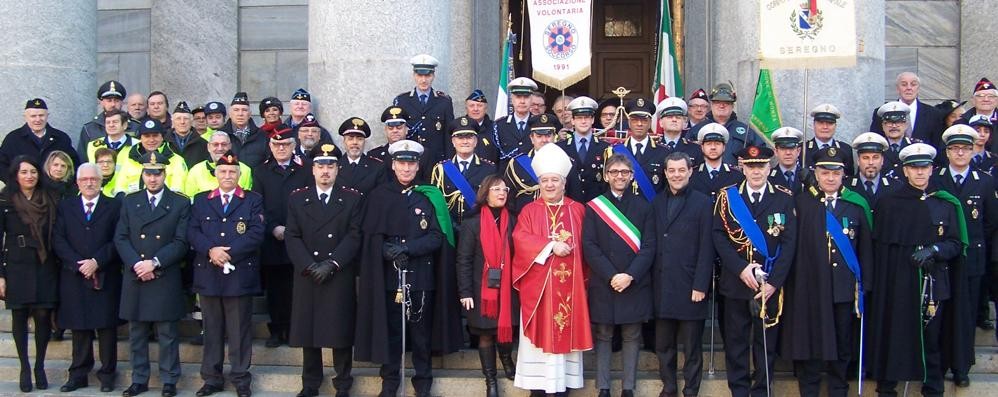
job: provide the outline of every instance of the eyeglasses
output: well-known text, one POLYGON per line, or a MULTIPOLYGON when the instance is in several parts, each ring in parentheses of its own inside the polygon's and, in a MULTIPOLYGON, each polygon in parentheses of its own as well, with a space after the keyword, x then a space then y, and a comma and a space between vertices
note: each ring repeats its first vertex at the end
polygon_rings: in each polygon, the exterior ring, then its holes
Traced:
POLYGON ((704 109, 708 108, 708 105, 700 104, 698 105, 689 105, 688 108, 691 109, 704 109))
POLYGON ((957 153, 964 153, 972 151, 973 149, 972 147, 962 146, 950 146, 945 149, 949 151, 957 153))
POLYGON ((114 161, 110 160, 99 160, 95 163, 103 165, 106 164, 114 164, 114 161))
POLYGON ((992 100, 998 98, 998 95, 994 94, 974 94, 973 96, 976 98, 984 99, 988 99, 992 100))
POLYGON ((621 170, 607 170, 606 173, 610 176, 629 176, 634 173, 633 172, 633 171, 628 169, 625 169, 621 170))
POLYGON ((509 187, 505 186, 493 186, 489 188, 490 191, 497 192, 507 192, 511 189, 509 187))
POLYGON ((92 183, 100 182, 101 179, 96 177, 81 177, 76 179, 81 182, 94 182, 92 183))

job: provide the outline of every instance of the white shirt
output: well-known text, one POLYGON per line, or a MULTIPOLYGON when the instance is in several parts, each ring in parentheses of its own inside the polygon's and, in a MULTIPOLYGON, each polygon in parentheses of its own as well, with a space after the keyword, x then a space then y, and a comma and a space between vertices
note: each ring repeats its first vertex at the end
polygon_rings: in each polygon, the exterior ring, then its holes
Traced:
POLYGON ((639 140, 632 140, 631 145, 633 152, 634 150, 634 155, 636 156, 640 154, 645 150, 648 148, 649 140, 649 136, 645 135, 647 136, 642 140, 638 141, 639 140), (638 152, 637 144, 641 144, 641 153, 638 152))
MULTIPOLYGON (((326 200, 327 200, 331 197, 332 187, 331 187, 327 190, 322 190, 317 184, 316 186, 317 198, 320 198, 320 202, 321 200, 321 196, 322 194, 326 194, 326 200)), ((324 204, 327 202, 323 202, 324 204)))
POLYGON ((524 122, 523 127, 526 132, 528 127, 527 122, 528 122, 530 115, 528 111, 528 113, 524 118, 520 119, 516 113, 513 114, 514 125, 518 128, 520 128, 520 122, 524 122))
POLYGON ((828 145, 829 147, 833 146, 834 139, 830 139, 830 140, 826 142, 821 140, 816 137, 814 139, 818 149, 822 149, 823 145, 828 145))
POLYGON ((153 194, 147 190, 147 202, 152 201, 153 197, 154 199, 155 197, 154 206, 158 206, 160 204, 163 194, 164 190, 161 189, 160 191, 154 194, 153 194))
POLYGON ((765 194, 767 184, 764 184, 761 188, 757 190, 753 190, 748 184, 745 185, 746 191, 750 200, 754 200, 754 193, 759 193, 759 200, 760 202, 765 194))
POLYGON ((82 205, 83 203, 83 208, 86 213, 87 210, 87 206, 88 202, 93 204, 90 208, 91 213, 95 212, 97 204, 98 204, 99 194, 96 196, 91 200, 86 199, 86 198, 81 195, 82 205))
POLYGON ((224 201, 221 202, 226 203, 231 203, 232 197, 234 193, 235 189, 232 190, 228 192, 221 191, 221 189, 219 189, 220 195, 224 201))
MULTIPOLYGON (((917 96, 911 103, 905 103, 905 104, 909 106, 908 124, 909 130, 913 131, 915 127, 915 123, 917 114, 918 102, 917 96)), ((897 100, 903 103, 905 102, 901 99, 900 98, 897 100)))
POLYGON ((836 203, 837 198, 837 194, 829 195, 826 192, 825 201, 826 205, 827 203, 831 202, 832 207, 834 207, 836 203))

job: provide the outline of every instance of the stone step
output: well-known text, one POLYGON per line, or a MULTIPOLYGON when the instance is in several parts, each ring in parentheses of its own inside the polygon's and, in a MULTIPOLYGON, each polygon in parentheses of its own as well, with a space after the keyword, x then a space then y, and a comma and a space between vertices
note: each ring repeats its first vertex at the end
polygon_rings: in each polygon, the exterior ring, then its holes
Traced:
MULTIPOLYGON (((253 374, 253 388, 256 396, 293 396, 301 387, 300 368, 287 366, 255 366, 250 370, 253 374)), ((66 379, 66 370, 70 363, 61 359, 47 362, 46 371, 50 385, 49 391, 35 392, 31 395, 72 396, 101 396, 116 395, 130 384, 131 370, 126 366, 120 366, 115 392, 105 394, 98 391, 99 382, 93 374, 90 378, 90 387, 71 393, 59 393, 58 388, 66 379)), ((433 396, 476 396, 484 394, 484 384, 480 372, 471 370, 434 370, 433 396)), ((998 396, 998 375, 975 374, 971 376, 971 387, 959 389, 947 380, 945 395, 961 397, 980 396, 998 396)), ((355 368, 353 374, 355 378, 351 396, 375 396, 380 390, 380 379, 375 368, 355 368)), ((17 361, 12 359, 0 359, 0 379, 8 380, 0 383, 0 395, 12 395, 19 394, 16 381, 10 381, 18 379, 19 369, 17 361)), ((181 380, 177 385, 181 396, 192 396, 202 384, 199 374, 199 366, 194 364, 183 364, 181 380)), ((723 371, 711 376, 705 376, 701 386, 700 397, 730 396, 723 371)), ((641 397, 653 397, 659 394, 662 386, 656 374, 644 372, 639 374, 635 395, 641 397)), ((774 377, 773 396, 798 396, 797 383, 789 373, 776 373, 774 377)), ((529 392, 513 387, 511 380, 499 379, 500 393, 504 396, 528 397, 529 392)), ((571 391, 573 396, 590 396, 596 394, 592 370, 585 373, 585 389, 571 391)), ((154 363, 149 396, 158 395, 161 386, 154 363)), ((332 373, 332 369, 327 369, 327 377, 319 392, 325 396, 335 393, 328 380, 332 373)), ((875 382, 867 380, 863 384, 863 396, 875 396, 875 382)), ((619 373, 615 372, 612 395, 619 395, 619 373)), ((918 395, 919 384, 913 381, 909 386, 909 395, 918 395)), ((226 385, 227 391, 219 396, 234 396, 232 385, 226 385)), ((856 396, 856 382, 852 382, 850 396, 856 396)), ((414 395, 411 386, 408 390, 408 396, 414 395)))

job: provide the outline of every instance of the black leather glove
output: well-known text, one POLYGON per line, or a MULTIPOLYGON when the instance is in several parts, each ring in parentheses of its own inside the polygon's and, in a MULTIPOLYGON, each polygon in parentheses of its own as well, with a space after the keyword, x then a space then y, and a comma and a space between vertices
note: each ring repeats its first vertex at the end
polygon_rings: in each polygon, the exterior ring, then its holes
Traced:
POLYGON ((405 245, 392 242, 386 242, 383 246, 383 255, 386 260, 394 260, 398 258, 398 256, 407 253, 407 248, 405 245))
POLYGON ((923 269, 929 270, 933 267, 935 259, 935 251, 932 246, 928 246, 920 249, 914 252, 911 257, 911 260, 914 265, 923 269))
POLYGON ((313 277, 314 272, 317 267, 318 267, 319 263, 315 262, 313 262, 313 263, 304 268, 301 273, 301 276, 309 278, 313 277))
POLYGON ((312 273, 312 277, 313 281, 317 284, 321 284, 325 282, 338 268, 336 264, 330 258, 321 262, 316 263, 316 268, 312 273))

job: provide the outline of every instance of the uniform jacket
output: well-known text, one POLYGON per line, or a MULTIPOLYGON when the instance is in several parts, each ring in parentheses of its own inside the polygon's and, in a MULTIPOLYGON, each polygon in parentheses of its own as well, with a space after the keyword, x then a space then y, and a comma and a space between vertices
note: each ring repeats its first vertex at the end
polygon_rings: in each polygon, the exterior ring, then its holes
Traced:
POLYGON ((290 264, 285 245, 286 241, 277 240, 272 233, 277 226, 286 226, 289 197, 291 193, 314 183, 310 167, 293 158, 286 168, 279 165, 271 158, 254 169, 253 176, 253 191, 262 195, 263 199, 265 228, 263 244, 261 248, 261 262, 263 266, 274 265, 286 265, 290 264))
POLYGON ((407 138, 418 142, 424 146, 424 151, 420 162, 422 174, 427 177, 434 164, 445 159, 446 149, 450 142, 450 138, 445 127, 448 123, 454 119, 453 103, 450 97, 441 91, 431 89, 425 105, 420 102, 419 95, 415 88, 410 91, 401 93, 395 97, 393 104, 403 108, 409 116, 409 133, 407 138))
MULTIPOLYGON (((844 172, 845 176, 851 176, 855 174, 855 164, 853 158, 853 151, 851 145, 842 141, 833 138, 830 146, 842 151, 841 152, 843 156, 844 172)), ((817 152, 821 149, 821 145, 817 142, 815 138, 811 138, 805 145, 802 156, 806 157, 806 164, 809 170, 814 170, 816 160, 815 157, 817 152)), ((797 161, 801 164, 801 159, 797 161)))
POLYGON ((794 171, 792 184, 788 179, 780 165, 775 165, 773 166, 768 178, 770 183, 788 188, 793 194, 799 193, 805 185, 805 173, 799 161, 798 162, 794 171))
MULTIPOLYGON (((106 132, 104 124, 104 112, 99 112, 92 120, 84 124, 80 132, 76 149, 81 156, 86 152, 86 145, 95 140, 106 136, 106 132)), ((138 129, 138 124, 136 121, 129 119, 124 127, 127 135, 135 133, 138 129)))
POLYGON ((603 180, 604 165, 606 157, 606 150, 610 146, 591 133, 587 142, 587 153, 585 158, 580 158, 577 146, 578 143, 575 136, 571 136, 567 139, 558 142, 557 145, 562 148, 569 157, 572 163, 572 167, 567 179, 566 193, 570 198, 584 204, 606 191, 607 185, 603 180))
POLYGON ((261 290, 259 251, 264 235, 264 213, 262 196, 254 192, 247 192, 238 187, 232 193, 227 209, 222 204, 221 190, 217 189, 197 194, 193 201, 187 235, 195 255, 193 263, 194 273, 193 292, 206 296, 232 297, 259 294, 261 290), (227 252, 231 257, 230 263, 236 268, 226 275, 222 268, 210 262, 209 249, 220 246, 231 247, 227 252))
MULTIPOLYGON (((183 193, 192 198, 199 193, 208 191, 218 188, 218 183, 217 178, 214 174, 215 165, 213 161, 209 160, 205 160, 190 167, 185 178, 183 193)), ((239 161, 240 176, 238 180, 238 185, 244 190, 253 190, 253 184, 252 169, 246 163, 239 161)))
MULTIPOLYGON (((446 199, 455 231, 459 230, 459 226, 471 210, 468 204, 472 203, 477 197, 465 197, 450 178, 445 174, 442 162, 434 166, 431 177, 431 183, 439 188, 446 199)), ((495 174, 496 170, 495 164, 474 154, 469 162, 468 168, 462 175, 476 195, 484 177, 495 174)), ((456 168, 460 170, 459 160, 455 155, 451 160, 456 168)))
MULTIPOLYGON (((641 154, 634 156, 647 177, 651 182, 656 192, 661 192, 667 184, 664 177, 665 161, 667 154, 667 150, 656 142, 654 138, 648 137, 648 147, 643 147, 641 154)), ((637 143, 632 138, 628 138, 617 145, 624 145, 634 155, 637 143)), ((633 182, 631 192, 637 195, 642 195, 637 182, 633 182)), ((606 155, 607 157, 613 154, 612 148, 608 148, 606 155)))
MULTIPOLYGON (((493 141, 498 144, 500 160, 507 161, 520 154, 525 153, 531 150, 530 131, 529 126, 526 122, 522 132, 518 129, 517 121, 512 113, 504 118, 500 119, 494 120, 492 129, 493 141)), ((527 118, 529 120, 529 113, 527 118)))
POLYGON ((882 174, 878 177, 878 183, 872 186, 873 194, 866 190, 865 184, 858 175, 848 178, 844 183, 845 186, 863 196, 869 204, 872 210, 876 209, 876 205, 880 198, 888 194, 899 186, 901 182, 894 178, 887 177, 882 174))
MULTIPOLYGON (((940 114, 938 110, 933 106, 916 99, 917 109, 911 135, 911 138, 931 145, 938 148, 942 148, 942 143, 941 136, 944 129, 944 124, 945 115, 940 114)), ((871 120, 870 131, 883 135, 883 130, 882 119, 876 114, 879 107, 874 109, 871 120)), ((966 114, 973 114, 973 112, 968 112, 966 114)))
MULTIPOLYGON (((729 139, 727 142, 724 154, 723 161, 729 164, 735 164, 737 160, 734 155, 741 149, 749 145, 761 146, 765 146, 766 143, 755 130, 743 122, 737 119, 736 113, 732 112, 731 116, 724 126, 729 132, 729 139)), ((713 117, 712 113, 708 113, 705 119, 691 129, 686 137, 691 140, 696 140, 700 129, 707 124, 716 122, 713 117)))
POLYGON ((711 176, 711 171, 704 162, 694 169, 690 182, 689 188, 705 194, 709 196, 712 202, 715 201, 718 191, 727 186, 741 183, 744 179, 744 175, 737 169, 723 162, 717 171, 717 175, 711 176))
MULTIPOLYGON (((141 157, 147 152, 141 144, 137 144, 119 153, 116 160, 116 171, 110 184, 114 186, 113 191, 115 195, 122 193, 127 194, 143 190, 143 183, 141 179, 142 169, 141 157)), ((184 191, 188 168, 182 157, 171 150, 168 144, 164 144, 157 149, 158 153, 169 159, 170 163, 166 167, 166 187, 179 193, 184 191)))
POLYGON ((108 148, 113 150, 117 153, 128 150, 132 146, 139 142, 138 138, 125 134, 122 141, 119 145, 117 149, 113 148, 108 140, 106 135, 88 142, 84 145, 82 149, 79 153, 81 157, 81 161, 96 163, 95 154, 99 148, 108 148))
POLYGON ((378 158, 367 155, 362 155, 356 164, 351 164, 349 160, 346 156, 342 156, 338 159, 339 169, 336 180, 337 184, 350 188, 364 194, 368 193, 376 186, 386 181, 387 177, 386 170, 386 164, 378 158))

